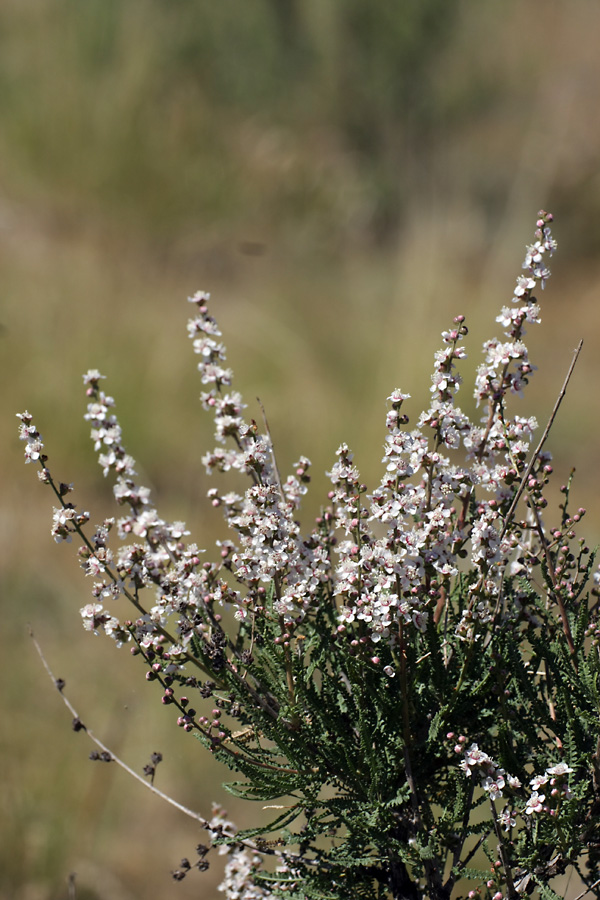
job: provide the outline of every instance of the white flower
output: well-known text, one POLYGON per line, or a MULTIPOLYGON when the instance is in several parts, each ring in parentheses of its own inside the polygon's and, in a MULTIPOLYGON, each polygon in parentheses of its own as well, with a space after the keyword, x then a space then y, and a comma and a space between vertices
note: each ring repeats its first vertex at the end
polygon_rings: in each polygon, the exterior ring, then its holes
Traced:
POLYGON ((549 779, 547 774, 537 775, 530 780, 530 784, 532 788, 536 791, 543 785, 547 783, 549 779))
POLYGON ((482 783, 483 789, 490 793, 490 798, 493 800, 503 796, 502 792, 505 785, 504 773, 502 769, 497 769, 494 774, 485 778, 482 783))
POLYGON ((535 790, 531 795, 528 802, 525 812, 527 815, 531 815, 534 813, 539 813, 543 811, 543 802, 545 799, 545 794, 540 794, 535 790))
POLYGON ((498 815, 497 820, 503 828, 505 832, 509 831, 511 827, 514 827, 516 823, 514 816, 514 812, 508 807, 507 807, 498 815))
POLYGON ((574 770, 564 763, 560 763, 554 766, 546 768, 546 773, 552 776, 559 777, 564 776, 573 772, 574 770))

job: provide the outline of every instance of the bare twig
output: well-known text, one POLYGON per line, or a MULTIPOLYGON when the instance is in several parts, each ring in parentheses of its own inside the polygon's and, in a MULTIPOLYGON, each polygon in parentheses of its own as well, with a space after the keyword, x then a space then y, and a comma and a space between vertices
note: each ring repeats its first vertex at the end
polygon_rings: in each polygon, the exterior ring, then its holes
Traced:
MULTIPOLYGON (((140 775, 117 756, 89 729, 83 723, 76 710, 64 693, 64 682, 55 677, 30 626, 29 634, 45 669, 60 694, 61 698, 73 717, 73 721, 77 724, 77 730, 84 730, 90 739, 106 754, 105 758, 115 762, 131 776, 154 794, 174 807, 189 817, 200 823, 202 827, 209 828, 209 822, 198 813, 188 808, 160 790, 140 775)), ((275 771, 282 771, 287 773, 294 770, 273 766, 251 760, 252 764, 275 771)), ((258 849, 251 842, 239 841, 254 851, 258 849)), ((233 751, 227 750, 232 755, 236 755, 233 751)), ((266 852, 261 849, 257 852, 266 852)))
MULTIPOLYGON (((64 693, 64 682, 55 677, 30 626, 29 633, 39 656, 48 675, 59 692, 63 701, 73 717, 74 722, 78 723, 78 730, 84 730, 88 736, 98 747, 131 776, 154 794, 197 822, 204 828, 210 829, 210 823, 198 813, 186 807, 152 785, 119 758, 83 724, 76 710, 64 693)), ((298 856, 288 852, 284 852, 246 840, 235 840, 236 844, 246 847, 254 853, 272 856, 283 859, 288 864, 299 862, 312 867, 322 867, 326 869, 332 869, 331 865, 316 858, 312 859, 298 856)), ((75 872, 69 877, 69 898, 74 897, 75 883, 75 872)))
POLYGON ((535 504, 531 502, 530 506, 535 519, 536 529, 538 535, 543 549, 547 567, 548 575, 552 583, 552 589, 551 593, 557 604, 564 632, 570 652, 571 652, 575 669, 578 669, 575 644, 573 638, 565 606, 560 593, 560 589, 550 554, 548 543, 543 527, 539 511, 535 504))
POLYGON ((573 358, 564 382, 561 389, 548 422, 538 445, 530 460, 505 518, 503 527, 500 536, 500 541, 504 537, 509 526, 519 500, 524 490, 532 470, 549 434, 555 418, 566 392, 567 387, 576 364, 583 345, 583 339, 581 339, 575 351, 573 358))
MULTIPOLYGON (((583 339, 581 339, 575 351, 568 371, 550 417, 540 441, 529 462, 521 479, 519 486, 504 520, 504 524, 500 536, 500 541, 504 537, 511 523, 517 504, 527 486, 530 475, 553 425, 556 415, 564 397, 571 377, 583 345, 583 339)), ((538 509, 533 501, 530 506, 536 524, 536 528, 544 553, 549 576, 552 582, 553 588, 552 593, 558 607, 564 632, 574 665, 577 670, 576 650, 567 615, 554 572, 547 539, 543 529, 538 509)))
POLYGON ((273 463, 275 476, 277 484, 282 501, 285 501, 285 496, 283 491, 281 479, 275 454, 273 442, 268 423, 264 406, 261 400, 257 396, 257 401, 261 410, 266 433, 268 437, 271 451, 271 455, 273 463))
POLYGON ((577 896, 574 900, 581 900, 593 891, 594 891, 596 887, 600 886, 600 877, 588 888, 583 892, 577 896))
POLYGON ((47 673, 57 688, 63 701, 73 717, 86 732, 88 736, 97 746, 130 775, 150 791, 189 817, 200 823, 204 827, 208 827, 208 821, 198 813, 184 806, 146 780, 118 757, 86 727, 82 725, 79 715, 63 691, 63 683, 55 677, 31 628, 29 633, 39 656, 47 673))

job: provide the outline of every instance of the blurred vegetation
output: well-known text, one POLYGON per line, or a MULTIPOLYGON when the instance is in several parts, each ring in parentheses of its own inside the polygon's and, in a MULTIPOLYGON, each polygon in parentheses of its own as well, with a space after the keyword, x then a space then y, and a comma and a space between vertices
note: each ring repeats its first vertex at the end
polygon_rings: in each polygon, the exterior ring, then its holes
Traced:
MULTIPOLYGON (((314 460, 315 492, 306 514, 317 512, 336 447, 347 439, 367 484, 378 480, 386 397, 395 386, 413 393, 413 419, 427 398, 431 357, 452 315, 466 314, 472 340, 464 381, 475 368, 480 342, 491 334, 497 309, 509 298, 538 207, 553 210, 560 247, 545 296, 543 328, 528 337, 541 371, 532 384, 525 408, 546 421, 580 335, 586 338, 583 356, 552 438, 559 482, 577 465, 576 502, 594 501, 600 487, 597 462, 600 198, 598 102, 600 9, 592 0, 550 1, 407 0, 399 5, 375 0, 168 0, 3 0, 0 11, 0 318, 4 490, 0 507, 4 680, 2 747, 3 839, 0 849, 1 900, 55 900, 67 896, 66 876, 77 870, 78 899, 215 896, 218 873, 173 887, 168 871, 203 838, 109 767, 85 762, 84 736, 74 734, 26 638, 26 622, 32 622, 53 666, 72 686, 83 719, 141 769, 154 749, 166 754, 158 784, 206 813, 223 774, 173 724, 129 657, 82 632, 77 609, 89 598, 71 548, 55 547, 49 536, 51 498, 23 463, 13 414, 28 407, 45 438, 54 474, 77 485, 76 503, 92 510, 94 523, 110 512, 110 488, 95 465, 82 415, 81 373, 95 365, 108 375, 130 448, 166 516, 188 519, 201 543, 223 534, 219 520, 203 501, 208 482, 198 459, 212 443, 210 422, 198 407, 199 386, 185 336, 186 296, 201 287, 212 291, 239 386, 258 418, 257 394, 265 404, 283 472, 301 452, 314 460)), ((599 511, 589 523, 592 537, 600 535, 599 511)), ((242 826, 255 811, 235 810, 242 826)))
POLYGON ((447 106, 435 78, 435 60, 459 15, 460 6, 437 0, 411 0, 399 11, 383 3, 277 0, 258 0, 241 13, 239 3, 190 0, 121 3, 117 0, 59 0, 55 3, 6 3, 0 16, 10 37, 0 65, 0 107, 3 117, 3 165, 6 177, 66 215, 102 215, 163 241, 191 240, 190 233, 228 231, 233 224, 289 231, 293 244, 303 223, 313 241, 333 250, 346 229, 385 239, 392 234, 402 214, 402 195, 411 189, 401 168, 424 170, 440 106, 447 106))

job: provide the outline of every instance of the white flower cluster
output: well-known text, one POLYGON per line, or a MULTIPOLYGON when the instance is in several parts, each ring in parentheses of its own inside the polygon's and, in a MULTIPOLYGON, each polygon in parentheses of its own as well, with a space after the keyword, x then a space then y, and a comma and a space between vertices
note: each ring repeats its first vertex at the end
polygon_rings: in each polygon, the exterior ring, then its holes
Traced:
POLYGON ((481 424, 473 424, 453 401, 461 383, 454 363, 466 356, 460 342, 466 332, 463 316, 456 317, 453 329, 442 334, 445 347, 436 353, 429 409, 421 415, 415 429, 407 432, 401 406, 410 396, 397 390, 388 398, 393 406, 387 417, 388 434, 383 462, 386 467, 382 482, 370 498, 370 507, 360 502, 362 491, 349 449, 343 444, 330 476, 334 484, 333 500, 337 527, 345 534, 337 549, 340 560, 335 573, 335 594, 343 600, 340 616, 343 625, 359 620, 369 626, 373 643, 390 636, 399 620, 423 630, 447 580, 458 573, 458 552, 470 545, 470 562, 481 577, 472 584, 472 599, 457 630, 460 636, 471 641, 491 618, 491 602, 497 598, 505 568, 515 551, 515 539, 510 532, 502 537, 500 514, 513 498, 521 462, 525 459, 536 423, 535 418, 506 418, 502 400, 508 392, 519 392, 532 370, 522 338, 525 322, 539 322, 539 310, 530 293, 550 275, 541 262, 545 254, 551 254, 555 247, 546 216, 537 222, 539 239, 527 252, 524 264, 529 276, 518 278, 513 299, 520 307, 503 313, 498 319, 506 324, 508 342, 491 341, 485 345, 486 359, 478 372, 475 395, 478 402, 487 401, 487 412, 481 424), (479 499, 476 518, 469 521, 466 515, 477 485, 490 496, 479 499), (466 467, 451 462, 448 454, 462 444, 466 451, 466 467), (387 533, 374 539, 367 526, 374 519, 386 525, 387 533))
POLYGON ((468 777, 472 776, 473 771, 479 772, 481 784, 485 791, 489 793, 491 800, 495 800, 504 797, 503 792, 507 787, 513 790, 520 788, 521 784, 520 780, 514 776, 508 774, 495 763, 493 759, 480 749, 475 742, 465 752, 463 761, 459 764, 468 777))
MULTIPOLYGON (((120 644, 133 639, 149 666, 149 680, 159 677, 165 689, 163 703, 173 702, 172 681, 188 678, 182 666, 189 661, 210 678, 203 684, 187 679, 207 700, 225 670, 268 715, 278 718, 279 699, 261 687, 251 670, 253 646, 264 646, 264 631, 285 649, 288 698, 294 702, 295 677, 290 646, 298 648, 300 661, 307 617, 324 608, 331 613, 324 639, 382 671, 402 683, 407 644, 433 625, 444 629, 443 654, 455 639, 486 647, 492 625, 536 621, 523 586, 511 585, 509 606, 504 595, 508 577, 531 578, 541 558, 543 490, 551 470, 548 455, 540 452, 528 466, 536 419, 507 413, 507 395, 521 393, 534 370, 524 341, 525 325, 540 322, 540 309, 531 292, 550 277, 545 261, 555 248, 548 213, 539 213, 535 243, 528 247, 511 306, 503 308, 498 318, 506 338, 484 343, 484 361, 476 373, 475 397, 483 417, 475 423, 455 403, 461 380, 456 365, 466 356, 462 344, 467 331, 462 315, 442 334, 443 346, 435 355, 429 405, 410 430, 404 408, 411 395, 395 389, 389 396, 382 480, 369 495, 347 444, 340 445, 331 472, 327 504, 310 532, 302 533, 296 515, 310 479, 310 461, 302 455, 285 481, 280 478, 268 429, 244 418, 245 403, 234 387, 220 330, 209 310, 209 295, 201 291, 189 299, 195 311, 188 324, 203 387, 201 403, 214 416, 216 448, 202 458, 208 472, 232 472, 250 477, 246 491, 211 489, 207 494, 212 505, 221 509, 232 535, 218 544, 219 560, 207 561, 182 522, 166 522, 155 508, 149 489, 137 483, 134 460, 125 450, 113 399, 99 387, 103 376, 93 369, 84 376, 92 438, 104 474, 115 477, 114 494, 123 515, 105 520, 88 539, 82 528, 90 518, 64 499, 73 487, 51 479, 41 436, 27 411, 19 416, 26 461, 39 463, 41 480, 51 485, 60 505, 54 510, 52 534, 57 542, 81 538, 80 560, 85 573, 93 578, 92 601, 80 610, 86 630, 108 634, 120 644), (122 622, 107 607, 124 595, 137 611, 135 620, 122 622), (240 626, 239 641, 230 640, 221 623, 221 607, 229 607, 240 626), (527 492, 528 511, 524 520, 512 516, 522 488, 527 492), (120 546, 108 546, 116 531, 120 546), (144 601, 143 590, 150 589, 151 603, 144 601), (254 628, 268 618, 268 629, 254 628)), ((516 816, 557 815, 562 801, 572 798, 567 779, 573 770, 562 761, 531 777, 529 792, 473 742, 467 750, 462 736, 455 749, 466 777, 476 774, 491 802, 511 798, 495 819, 506 832, 515 826, 516 816)), ((259 845, 239 840, 234 826, 218 810, 208 828, 228 858, 222 889, 229 900, 273 900, 274 895, 255 883, 262 864, 259 845)), ((585 511, 568 517, 565 504, 561 528, 550 531, 553 556, 544 543, 544 562, 557 595, 570 599, 578 588, 578 565, 571 553, 572 528, 585 511)), ((230 728, 221 721, 223 698, 219 696, 211 723, 180 698, 178 723, 187 730, 198 729, 211 748, 224 747, 230 728)), ((281 852, 279 872, 292 888, 298 874, 284 865, 292 859, 281 852)), ((565 612, 565 635, 572 641, 565 612)))
MULTIPOLYGON (((530 815, 544 813, 554 816, 561 799, 571 799, 572 795, 566 778, 574 770, 563 762, 545 768, 545 774, 533 776, 530 781, 530 791, 521 814, 530 815), (546 795, 540 792, 540 788, 548 783, 550 788, 550 793, 546 803, 546 795)), ((493 801, 503 797, 507 789, 513 797, 522 798, 521 783, 518 778, 507 773, 474 742, 464 753, 464 757, 459 766, 469 778, 475 771, 480 775, 481 785, 493 801)), ((507 806, 497 819, 507 832, 515 824, 515 810, 507 806)), ((457 746, 456 751, 462 751, 462 747, 457 746)))
POLYGON ((572 795, 565 777, 574 770, 564 763, 560 763, 553 766, 547 767, 543 775, 535 775, 529 783, 533 789, 524 812, 529 815, 544 812, 554 816, 557 803, 561 798, 571 799, 572 795), (546 798, 545 793, 540 793, 539 789, 548 783, 550 791, 547 804, 543 805, 546 798))
MULTIPOLYGON (((220 563, 201 563, 199 547, 184 542, 188 533, 183 522, 164 522, 153 504, 149 490, 135 482, 135 462, 125 450, 113 400, 99 388, 103 376, 93 369, 83 377, 89 401, 87 416, 103 473, 116 475, 115 498, 128 512, 116 521, 119 537, 127 543, 112 551, 107 544, 111 523, 105 523, 80 552, 85 572, 95 578, 92 604, 81 610, 86 628, 102 627, 120 641, 128 636, 102 608, 104 601, 125 592, 137 607, 136 637, 144 648, 163 644, 171 616, 177 617, 175 646, 167 650, 173 662, 185 657, 188 642, 207 627, 205 611, 215 603, 232 605, 238 621, 263 614, 266 589, 274 589, 274 610, 282 625, 282 641, 324 597, 338 608, 340 638, 347 633, 355 652, 374 650, 382 640, 394 645, 402 628, 424 630, 459 570, 459 558, 467 558, 475 576, 457 633, 462 640, 476 640, 493 616, 505 571, 519 559, 520 574, 527 575, 531 547, 509 529, 502 531, 503 517, 516 491, 536 421, 528 417, 507 418, 503 399, 508 392, 519 392, 533 370, 523 340, 525 322, 539 322, 539 310, 530 292, 550 275, 543 261, 556 248, 549 229, 550 215, 540 213, 534 245, 528 247, 524 264, 527 274, 518 278, 513 298, 517 307, 501 311, 507 341, 487 341, 485 363, 478 369, 475 396, 487 406, 482 422, 474 425, 454 402, 461 380, 455 364, 466 356, 461 343, 467 331, 462 315, 442 335, 444 346, 435 356, 430 405, 410 431, 402 408, 409 395, 396 389, 389 397, 383 479, 369 497, 347 446, 342 444, 329 476, 332 483, 328 507, 312 532, 302 536, 295 515, 309 480, 310 461, 302 456, 285 482, 280 479, 269 435, 244 419, 242 397, 233 387, 219 328, 208 310, 209 295, 201 291, 189 299, 197 310, 188 325, 203 385, 202 405, 214 415, 217 448, 202 459, 209 471, 237 471, 249 475, 253 483, 244 493, 209 491, 211 503, 221 508, 237 539, 222 542, 220 563), (147 586, 157 592, 151 609, 140 606, 139 591, 147 586), (466 451, 463 465, 454 461, 461 444, 466 451)), ((68 503, 55 511, 53 536, 66 541, 88 518, 68 503)), ((46 473, 42 441, 27 412, 20 416, 27 461, 39 461, 46 473)), ((545 457, 531 475, 531 491, 543 481, 545 457)))
POLYGON ((224 368, 225 354, 218 327, 208 311, 209 294, 201 292, 190 299, 199 309, 187 327, 200 359, 201 382, 212 387, 202 395, 203 406, 214 413, 217 441, 232 439, 230 448, 219 447, 203 459, 209 471, 234 469, 250 473, 255 483, 245 494, 208 492, 213 504, 222 507, 229 525, 238 533, 239 545, 230 547, 229 563, 237 581, 247 588, 235 594, 240 619, 256 611, 259 584, 276 584, 277 610, 287 623, 299 623, 325 585, 337 600, 341 635, 356 622, 363 630, 362 640, 376 646, 381 640, 394 641, 400 623, 423 630, 449 579, 458 574, 457 553, 469 546, 471 564, 480 577, 472 586, 473 597, 458 628, 460 637, 471 640, 490 619, 504 571, 516 547, 512 533, 502 536, 500 514, 512 499, 536 420, 506 417, 502 398, 509 392, 519 392, 532 369, 522 340, 525 322, 539 322, 539 311, 530 291, 549 276, 541 260, 556 247, 549 231, 549 215, 538 221, 538 241, 528 249, 524 265, 529 274, 519 277, 513 298, 519 307, 498 317, 506 324, 508 342, 487 342, 485 363, 479 369, 476 387, 477 401, 488 401, 483 423, 474 425, 454 402, 460 382, 455 363, 463 358, 464 316, 456 317, 453 329, 443 333, 444 348, 436 353, 429 409, 421 415, 414 430, 405 430, 407 420, 400 410, 409 395, 398 390, 391 393, 383 480, 369 498, 347 445, 342 445, 329 475, 334 489, 330 493, 331 513, 321 529, 303 541, 293 514, 306 487, 308 463, 303 457, 295 475, 281 485, 274 463, 270 438, 243 421, 241 396, 232 391, 232 370, 224 368), (477 516, 469 521, 468 510, 477 485, 489 496, 478 499, 477 516), (454 464, 448 455, 464 444, 467 465, 454 464), (373 522, 383 523, 386 532, 376 535, 373 522))
POLYGON ((26 464, 33 462, 43 462, 45 460, 44 453, 44 446, 41 435, 32 423, 33 418, 31 414, 27 411, 17 415, 21 422, 19 429, 19 437, 26 442, 24 454, 26 464))
POLYGON ((218 448, 202 458, 208 471, 233 469, 249 474, 254 483, 242 496, 233 492, 222 494, 215 488, 208 493, 212 503, 222 508, 229 526, 237 533, 239 545, 229 545, 228 563, 238 583, 245 586, 246 592, 228 592, 228 600, 237 606, 236 616, 242 619, 255 612, 260 587, 273 584, 276 592, 275 610, 285 624, 299 623, 314 602, 321 585, 328 582, 330 565, 327 551, 314 536, 303 539, 294 514, 309 481, 309 460, 302 456, 294 466, 295 472, 282 483, 279 478, 269 435, 260 435, 255 423, 247 424, 241 414, 244 405, 239 394, 231 391, 232 373, 219 364, 226 359, 224 347, 214 339, 221 334, 208 309, 209 294, 200 292, 188 299, 197 307, 198 315, 188 323, 188 332, 193 341, 194 350, 202 357, 198 365, 203 383, 212 387, 201 395, 203 406, 214 414, 217 441, 222 444, 227 437, 233 440, 233 449, 218 448))

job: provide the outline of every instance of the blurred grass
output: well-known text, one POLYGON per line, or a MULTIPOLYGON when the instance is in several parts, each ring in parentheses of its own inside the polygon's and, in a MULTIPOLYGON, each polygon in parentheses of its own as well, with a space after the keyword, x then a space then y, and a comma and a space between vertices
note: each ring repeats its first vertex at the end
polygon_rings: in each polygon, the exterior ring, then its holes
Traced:
MULTIPOLYGON (((551 440, 559 484, 576 464, 574 502, 592 506, 600 488, 597 462, 600 208, 597 39, 600 9, 589 0, 492 4, 430 0, 393 6, 361 0, 263 0, 243 8, 232 2, 133 0, 4 0, 0 10, 0 332, 2 371, 0 459, 4 476, 0 515, 4 683, 0 897, 45 900, 66 897, 66 877, 78 871, 78 898, 172 897, 171 871, 202 837, 108 765, 86 763, 85 736, 75 735, 25 636, 31 621, 57 673, 65 678, 84 721, 140 769, 155 749, 165 752, 157 783, 206 814, 224 773, 176 728, 130 656, 82 632, 77 610, 89 598, 71 548, 56 547, 49 537, 51 497, 23 462, 13 413, 29 407, 46 441, 53 473, 76 484, 75 503, 92 510, 94 523, 111 511, 110 491, 93 459, 85 425, 81 374, 92 366, 104 371, 142 480, 154 487, 163 516, 187 519, 201 544, 223 535, 220 519, 203 501, 208 484, 199 459, 212 444, 212 429, 197 400, 200 387, 185 334, 186 296, 199 288, 211 289, 237 380, 255 417, 264 402, 283 471, 303 452, 314 461, 314 482, 304 521, 319 510, 336 447, 345 439, 354 449, 364 480, 373 487, 379 476, 387 394, 397 385, 413 394, 412 420, 427 400, 432 355, 452 316, 464 312, 470 328, 463 405, 470 409, 469 382, 482 340, 497 330, 494 316, 509 297, 540 205, 555 212, 559 251, 543 301, 544 323, 528 340, 539 369, 523 407, 546 422, 579 337, 586 337, 583 355, 551 440)), ((218 874, 190 877, 176 888, 179 897, 214 897, 218 874)), ((234 810, 241 824, 250 824, 253 808, 234 810)), ((592 537, 600 536, 598 510, 587 524, 592 537)))

